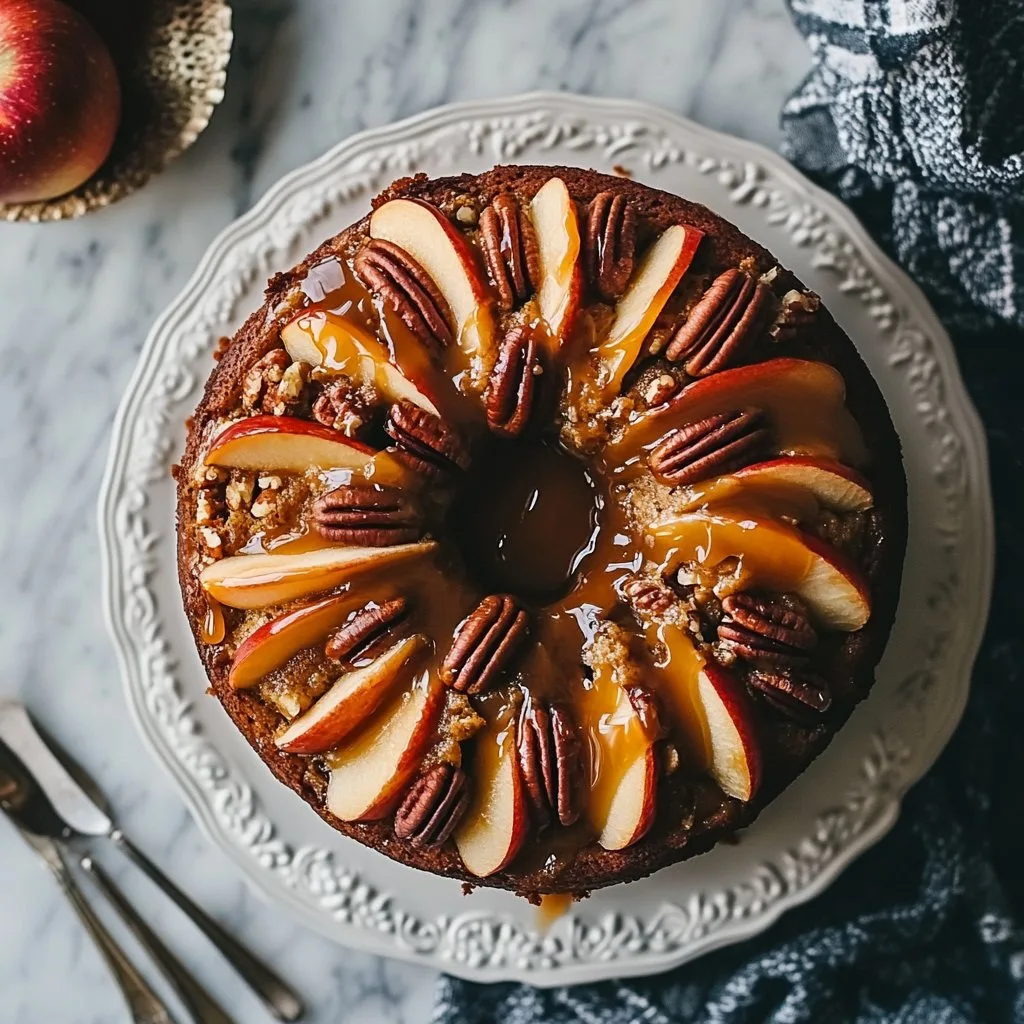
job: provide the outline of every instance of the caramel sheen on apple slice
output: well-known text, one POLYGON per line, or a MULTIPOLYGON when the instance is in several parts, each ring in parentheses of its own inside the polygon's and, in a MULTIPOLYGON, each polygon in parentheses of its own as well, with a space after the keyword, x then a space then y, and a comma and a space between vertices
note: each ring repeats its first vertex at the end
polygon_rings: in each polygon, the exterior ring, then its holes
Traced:
POLYGON ((619 393, 623 379, 637 359, 645 338, 690 264, 703 235, 699 230, 674 224, 664 231, 647 252, 624 293, 617 303, 613 321, 597 350, 600 377, 599 382, 609 398, 619 393))
POLYGON ((343 374, 358 383, 371 385, 391 402, 408 401, 434 415, 441 415, 429 396, 433 389, 426 360, 410 370, 411 376, 391 362, 388 350, 376 337, 349 319, 327 311, 314 310, 302 312, 281 329, 282 342, 293 360, 320 367, 332 373, 343 374))
POLYGON ((528 834, 529 818, 525 789, 518 766, 512 724, 507 722, 502 725, 491 724, 478 734, 474 746, 473 761, 469 773, 473 787, 470 804, 454 834, 455 844, 467 870, 479 877, 486 877, 506 867, 519 851, 528 834))
POLYGON ((676 514, 653 524, 647 533, 652 556, 659 561, 663 572, 674 572, 684 561, 713 569, 727 559, 738 559, 739 569, 735 576, 735 589, 762 589, 780 593, 795 593, 805 601, 814 619, 828 630, 853 631, 865 626, 870 614, 870 589, 857 566, 814 536, 740 506, 676 514))
POLYGON ((329 597, 287 612, 260 626, 241 643, 235 653, 229 675, 229 684, 236 689, 250 686, 286 662, 295 653, 324 639, 331 630, 341 625, 352 612, 366 603, 366 596, 346 593, 329 597))
POLYGON ((691 509, 706 505, 738 504, 765 510, 774 517, 783 514, 802 523, 814 521, 821 506, 839 512, 865 511, 873 505, 873 499, 869 482, 855 471, 835 461, 803 457, 783 457, 748 466, 733 473, 679 489, 681 505, 691 509))
POLYGON ((755 718, 749 697, 732 674, 701 654, 686 631, 674 624, 653 622, 645 628, 649 649, 656 652, 657 692, 663 704, 689 740, 689 756, 704 768, 727 795, 746 801, 756 792, 761 773, 761 751, 755 728, 755 718))
POLYGON ((405 787, 419 767, 432 739, 445 702, 445 688, 436 677, 429 678, 425 671, 407 691, 400 693, 377 711, 363 729, 354 735, 339 749, 328 755, 328 765, 331 771, 326 801, 327 809, 342 821, 377 820, 387 815, 399 800, 405 787))
POLYGON ((863 464, 867 456, 859 427, 845 406, 845 384, 840 373, 828 364, 800 359, 781 358, 725 370, 694 382, 664 404, 641 413, 628 425, 621 438, 607 447, 603 460, 608 471, 619 472, 674 428, 715 415, 730 413, 742 409, 762 409, 771 424, 777 449, 783 454, 811 456, 856 465, 863 464))
POLYGON ((350 734, 366 723, 388 694, 397 684, 417 654, 422 651, 428 641, 424 635, 418 634, 401 640, 369 663, 344 674, 303 714, 296 718, 276 740, 276 745, 286 752, 300 754, 318 754, 337 746, 350 734))
POLYGON ((430 203, 415 198, 397 198, 382 204, 370 215, 369 236, 391 242, 410 254, 432 279, 447 302, 454 320, 453 326, 458 345, 470 364, 470 371, 481 388, 495 358, 496 345, 493 300, 484 272, 470 244, 442 212, 430 203))
POLYGON ((657 767, 652 737, 647 734, 625 691, 608 666, 600 665, 594 668, 593 678, 585 682, 574 700, 581 727, 589 738, 589 785, 585 809, 587 819, 598 834, 597 842, 608 851, 622 849, 641 839, 654 821, 657 767))
POLYGON ((529 206, 529 213, 537 239, 540 271, 540 281, 537 288, 537 305, 546 328, 546 346, 553 357, 569 337, 580 303, 582 288, 582 270, 580 262, 580 233, 575 207, 563 180, 556 177, 546 182, 535 195, 529 206))
POLYGON ((381 547, 329 547, 291 554, 237 555, 222 559, 206 567, 200 574, 200 583, 207 593, 222 604, 236 608, 262 608, 332 589, 369 573, 380 571, 430 554, 438 547, 434 541, 424 541, 419 543, 381 547))

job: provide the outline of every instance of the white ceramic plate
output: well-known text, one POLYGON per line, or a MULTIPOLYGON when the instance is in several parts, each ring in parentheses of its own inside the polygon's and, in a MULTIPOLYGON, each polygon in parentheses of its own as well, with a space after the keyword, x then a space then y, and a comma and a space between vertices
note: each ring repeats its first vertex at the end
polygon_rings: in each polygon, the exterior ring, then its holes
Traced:
POLYGON ((901 796, 932 764, 961 716, 989 599, 994 544, 983 432, 961 384, 950 342, 916 287, 878 250, 848 211, 769 151, 644 105, 538 93, 514 99, 450 106, 348 139, 318 160, 289 175, 214 242, 187 287, 154 326, 117 418, 100 504, 107 614, 133 712, 148 743, 179 784, 201 827, 231 856, 258 891, 320 932, 362 949, 428 964, 474 980, 519 979, 544 986, 658 971, 765 929, 782 911, 819 893, 853 858, 885 833, 897 816, 901 796), (885 394, 906 452, 911 528, 899 615, 875 690, 822 757, 742 835, 742 840, 639 882, 600 891, 545 931, 533 907, 507 893, 480 890, 463 897, 459 883, 415 872, 336 834, 266 770, 211 697, 181 608, 175 569, 174 495, 168 468, 183 449, 184 421, 198 400, 216 342, 260 304, 263 281, 366 212, 371 197, 396 177, 423 170, 432 175, 482 170, 498 162, 561 163, 630 170, 639 180, 705 203, 767 246, 819 294, 857 344, 885 394))

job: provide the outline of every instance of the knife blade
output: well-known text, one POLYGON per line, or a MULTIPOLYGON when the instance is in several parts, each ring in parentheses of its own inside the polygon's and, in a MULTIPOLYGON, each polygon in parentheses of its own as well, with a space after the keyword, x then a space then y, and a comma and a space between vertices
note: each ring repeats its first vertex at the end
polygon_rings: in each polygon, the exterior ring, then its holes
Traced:
POLYGON ((75 832, 86 835, 108 836, 115 826, 110 818, 84 790, 53 753, 41 737, 23 705, 4 699, 0 704, 0 739, 19 759, 27 772, 31 774, 61 819, 75 832))

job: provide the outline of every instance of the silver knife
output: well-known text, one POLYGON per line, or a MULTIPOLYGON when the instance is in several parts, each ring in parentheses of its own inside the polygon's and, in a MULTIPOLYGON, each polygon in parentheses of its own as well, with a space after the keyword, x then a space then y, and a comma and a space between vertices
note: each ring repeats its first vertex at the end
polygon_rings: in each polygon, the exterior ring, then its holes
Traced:
POLYGON ((64 827, 63 838, 72 838, 76 835, 108 838, 160 888, 193 922, 207 937, 261 1000, 269 1012, 279 1020, 291 1022, 299 1019, 304 1011, 303 1005, 291 988, 186 895, 118 829, 112 819, 76 779, 41 737, 23 705, 9 700, 0 700, 0 754, 5 747, 12 752, 46 795, 64 827))

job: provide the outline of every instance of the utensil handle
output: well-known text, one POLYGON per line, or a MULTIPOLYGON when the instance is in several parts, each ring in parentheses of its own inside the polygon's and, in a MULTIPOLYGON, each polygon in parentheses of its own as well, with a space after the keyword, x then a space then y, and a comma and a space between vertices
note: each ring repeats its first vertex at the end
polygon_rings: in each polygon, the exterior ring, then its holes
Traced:
POLYGON ((303 1004, 289 986, 199 907, 183 892, 119 830, 114 830, 110 836, 118 847, 179 907, 206 936, 262 1001, 268 1011, 278 1020, 292 1022, 300 1019, 304 1012, 303 1004))
POLYGON ((123 950, 91 908, 71 874, 62 855, 58 852, 59 865, 47 862, 65 895, 106 961, 120 988, 128 1005, 135 1024, 175 1024, 170 1012, 131 962, 123 950))
POLYGON ((111 904, 175 991, 197 1024, 236 1024, 233 1020, 194 977, 188 969, 151 929, 102 867, 89 857, 84 855, 79 862, 84 870, 89 873, 97 887, 111 904))

